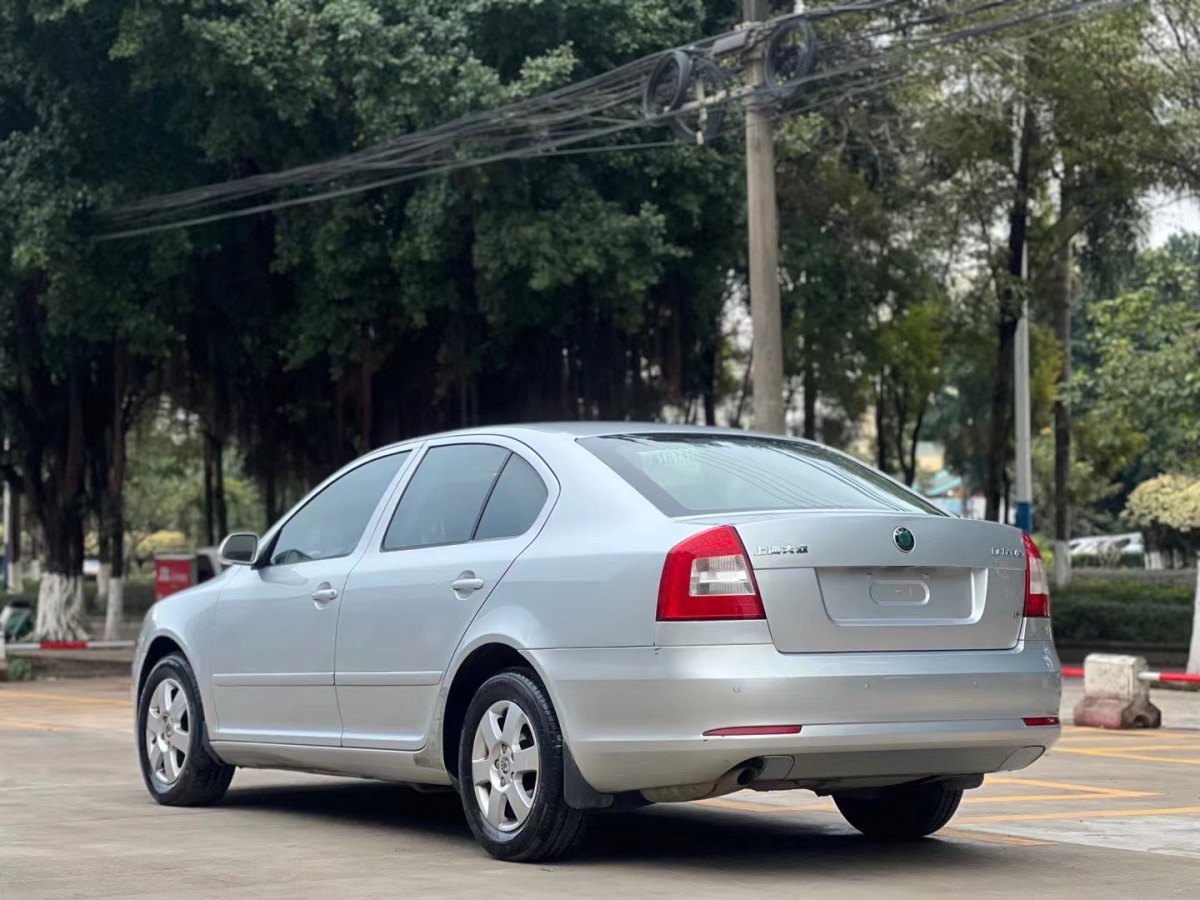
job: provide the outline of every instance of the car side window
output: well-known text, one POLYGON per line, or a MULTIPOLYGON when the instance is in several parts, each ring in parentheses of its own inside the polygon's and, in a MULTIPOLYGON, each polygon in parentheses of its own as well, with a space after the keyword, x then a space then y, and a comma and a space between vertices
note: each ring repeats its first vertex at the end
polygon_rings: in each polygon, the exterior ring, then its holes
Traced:
POLYGON ((474 536, 475 541, 517 536, 525 533, 536 520, 548 497, 548 491, 542 479, 528 463, 516 454, 511 454, 492 491, 474 536))
POLYGON ((350 554, 357 545, 371 517, 392 479, 409 458, 410 450, 371 460, 346 473, 315 496, 283 526, 274 544, 270 563, 275 565, 341 557, 350 554))
POLYGON ((510 453, 507 449, 488 444, 455 444, 431 448, 425 455, 405 489, 386 532, 382 547, 384 551, 466 542, 470 540, 478 523, 481 511, 510 453))

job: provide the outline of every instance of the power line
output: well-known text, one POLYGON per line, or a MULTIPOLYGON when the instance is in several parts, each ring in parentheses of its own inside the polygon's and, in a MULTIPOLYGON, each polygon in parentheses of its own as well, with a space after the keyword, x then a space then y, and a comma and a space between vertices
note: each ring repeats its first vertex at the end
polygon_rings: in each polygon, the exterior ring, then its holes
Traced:
MULTIPOLYGON (((493 110, 481 111, 335 159, 277 172, 146 198, 103 213, 101 240, 115 240, 274 211, 388 187, 439 174, 501 161, 663 146, 665 142, 602 144, 628 131, 661 126, 688 109, 740 103, 754 96, 756 102, 786 102, 790 112, 814 110, 827 103, 825 87, 858 93, 902 77, 905 69, 932 50, 1036 24, 1066 23, 1126 7, 1139 0, 1078 0, 975 23, 974 18, 1020 5, 1021 0, 983 0, 966 7, 929 11, 911 19, 892 21, 844 34, 822 46, 823 66, 780 89, 742 87, 651 116, 640 108, 647 81, 663 53, 652 54, 595 77, 493 110), (932 25, 972 19, 970 24, 948 31, 920 31, 932 25), (309 191, 292 197, 263 199, 290 189, 309 191), (879 43, 890 35, 900 35, 896 43, 879 43)), ((906 0, 878 0, 813 10, 804 17, 818 22, 885 12, 906 0)), ((713 37, 678 49, 693 54, 702 53, 732 37, 754 38, 743 30, 713 37)), ((762 23, 761 36, 794 16, 762 23)))

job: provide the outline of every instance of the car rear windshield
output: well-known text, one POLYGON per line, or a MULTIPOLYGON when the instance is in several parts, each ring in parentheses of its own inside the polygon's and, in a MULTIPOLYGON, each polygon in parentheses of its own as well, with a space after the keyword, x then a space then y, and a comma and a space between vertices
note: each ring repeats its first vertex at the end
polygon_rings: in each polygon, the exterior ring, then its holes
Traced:
POLYGON ((823 510, 844 509, 916 512, 944 515, 940 510, 891 479, 845 455, 820 446, 788 440, 757 437, 647 433, 585 438, 579 441, 667 515, 678 516, 739 511, 797 509, 823 510))

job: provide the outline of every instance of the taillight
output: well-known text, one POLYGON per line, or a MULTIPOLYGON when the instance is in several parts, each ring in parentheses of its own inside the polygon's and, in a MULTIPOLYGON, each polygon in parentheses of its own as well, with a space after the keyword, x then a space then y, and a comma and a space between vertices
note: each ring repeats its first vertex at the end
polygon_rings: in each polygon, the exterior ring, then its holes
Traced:
POLYGON ((659 590, 657 616, 659 621, 713 620, 724 619, 763 619, 765 614, 753 572, 738 534, 732 526, 719 526, 689 537, 670 550, 664 564, 659 590))
POLYGON ((1029 535, 1022 533, 1026 559, 1024 614, 1027 617, 1050 617, 1050 599, 1047 572, 1042 556, 1036 544, 1029 535))

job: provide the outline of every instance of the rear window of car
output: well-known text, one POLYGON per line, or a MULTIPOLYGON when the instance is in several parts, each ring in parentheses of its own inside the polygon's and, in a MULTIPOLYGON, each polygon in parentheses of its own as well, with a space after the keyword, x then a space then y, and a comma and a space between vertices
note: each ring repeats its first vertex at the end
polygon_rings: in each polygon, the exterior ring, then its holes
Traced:
POLYGON ((845 455, 817 445, 772 438, 663 433, 618 435, 580 439, 579 443, 611 467, 614 471, 667 515, 678 516, 741 511, 794 509, 817 510, 847 509, 913 512, 945 515, 935 506, 881 473, 845 455))

